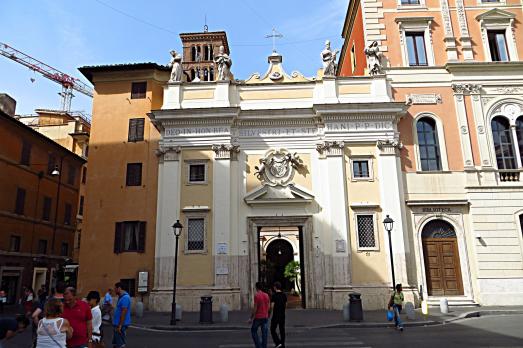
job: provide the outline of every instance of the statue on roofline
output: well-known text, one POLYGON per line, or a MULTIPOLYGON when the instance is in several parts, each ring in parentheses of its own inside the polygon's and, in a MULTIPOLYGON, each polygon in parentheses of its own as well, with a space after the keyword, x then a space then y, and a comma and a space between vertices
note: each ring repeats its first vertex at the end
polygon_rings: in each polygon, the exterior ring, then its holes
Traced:
POLYGON ((221 81, 230 80, 230 68, 232 65, 232 61, 228 54, 224 53, 224 46, 219 46, 219 52, 215 56, 213 60, 216 66, 217 76, 216 80, 221 81))
POLYGON ((383 74, 383 68, 381 60, 382 54, 379 50, 378 41, 374 41, 364 50, 367 60, 367 65, 368 71, 371 76, 383 74))
POLYGON ((183 72, 181 63, 182 59, 181 55, 174 50, 169 51, 171 55, 171 59, 168 65, 171 69, 171 73, 169 81, 168 80, 169 83, 174 82, 179 82, 181 81, 183 72))
POLYGON ((325 47, 323 51, 322 50, 321 55, 323 66, 324 76, 334 76, 336 75, 337 67, 336 57, 339 50, 332 51, 330 46, 330 42, 328 39, 325 43, 325 47))

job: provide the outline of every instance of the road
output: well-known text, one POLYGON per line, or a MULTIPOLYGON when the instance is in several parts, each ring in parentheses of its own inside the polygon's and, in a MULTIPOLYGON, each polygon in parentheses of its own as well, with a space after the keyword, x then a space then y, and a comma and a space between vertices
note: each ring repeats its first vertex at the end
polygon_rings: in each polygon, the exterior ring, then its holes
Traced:
MULTIPOLYGON (((425 327, 407 327, 403 333, 390 328, 336 329, 292 329, 288 334, 287 347, 351 347, 355 348, 370 347, 402 348, 415 347, 431 348, 476 347, 523 347, 523 315, 508 315, 504 316, 492 316, 470 319, 451 324, 425 327)), ((129 337, 128 348, 188 347, 193 348, 253 348, 249 331, 168 332, 136 329, 129 329, 129 337)), ((29 333, 27 332, 6 344, 4 348, 28 348, 29 333)), ((110 334, 108 334, 106 347, 110 347, 110 334)), ((269 337, 269 347, 273 347, 272 342, 269 337)))

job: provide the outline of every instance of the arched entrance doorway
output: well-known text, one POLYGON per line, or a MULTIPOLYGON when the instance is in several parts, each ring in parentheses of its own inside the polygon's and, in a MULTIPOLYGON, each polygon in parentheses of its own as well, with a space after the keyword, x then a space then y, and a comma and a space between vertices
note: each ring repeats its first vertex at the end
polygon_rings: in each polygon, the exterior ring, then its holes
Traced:
POLYGON ((277 239, 269 243, 266 250, 267 272, 267 283, 270 287, 274 282, 279 281, 282 285, 283 291, 289 291, 292 289, 293 285, 284 275, 285 266, 294 260, 294 253, 292 245, 286 239, 277 239))
POLYGON ((463 286, 460 268, 460 261, 457 240, 455 231, 452 225, 443 220, 431 220, 423 227, 422 234, 422 241, 428 294, 431 296, 456 295, 464 295, 463 286))

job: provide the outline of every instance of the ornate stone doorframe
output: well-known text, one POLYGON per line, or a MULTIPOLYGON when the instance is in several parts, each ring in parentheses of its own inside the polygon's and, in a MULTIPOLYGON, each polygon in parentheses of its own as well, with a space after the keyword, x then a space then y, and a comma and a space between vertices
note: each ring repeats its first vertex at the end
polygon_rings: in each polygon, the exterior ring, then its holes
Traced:
POLYGON ((259 250, 258 245, 258 230, 262 227, 298 227, 301 231, 303 251, 302 258, 305 262, 302 266, 302 275, 304 282, 305 301, 308 308, 323 308, 323 299, 320 294, 323 288, 324 278, 317 275, 322 273, 322 260, 319 254, 313 252, 314 248, 312 216, 255 216, 257 217, 247 217, 248 223, 249 263, 248 272, 239 275, 240 278, 247 277, 240 284, 248 284, 248 288, 241 288, 242 298, 248 299, 247 304, 252 304, 255 291, 255 284, 258 278, 258 254, 259 250))

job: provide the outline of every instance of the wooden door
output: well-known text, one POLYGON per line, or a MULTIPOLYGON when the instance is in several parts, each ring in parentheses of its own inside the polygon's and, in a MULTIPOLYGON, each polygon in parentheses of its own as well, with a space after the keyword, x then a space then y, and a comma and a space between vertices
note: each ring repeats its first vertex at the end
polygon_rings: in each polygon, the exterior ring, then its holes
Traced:
POLYGON ((463 295, 463 289, 458 248, 456 238, 423 238, 423 249, 424 255, 428 294, 432 296, 455 295, 463 295))

